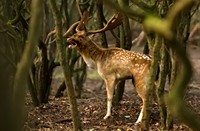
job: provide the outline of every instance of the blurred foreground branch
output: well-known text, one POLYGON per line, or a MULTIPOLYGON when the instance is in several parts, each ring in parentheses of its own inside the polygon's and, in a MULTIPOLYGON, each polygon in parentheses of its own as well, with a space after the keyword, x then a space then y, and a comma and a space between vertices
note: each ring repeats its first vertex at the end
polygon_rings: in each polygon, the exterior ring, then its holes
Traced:
POLYGON ((165 46, 169 46, 175 52, 176 52, 178 59, 180 59, 181 63, 182 66, 180 71, 178 77, 176 77, 174 86, 169 94, 166 99, 173 116, 177 117, 181 120, 192 129, 195 130, 200 130, 200 124, 199 117, 196 116, 196 114, 189 110, 183 98, 184 96, 186 87, 189 82, 192 75, 192 69, 191 64, 186 53, 185 54, 184 48, 180 45, 182 44, 177 41, 176 35, 173 31, 173 26, 177 16, 181 13, 180 12, 187 8, 191 6, 195 3, 193 0, 179 0, 178 2, 174 4, 171 11, 169 11, 167 16, 166 19, 162 19, 154 17, 150 17, 144 20, 144 24, 145 28, 152 31, 157 32, 161 35, 168 40, 168 44, 165 46))
POLYGON ((14 117, 18 119, 18 120, 15 121, 16 127, 16 129, 14 130, 18 131, 22 130, 24 122, 24 113, 25 95, 25 91, 28 78, 29 71, 31 66, 36 52, 36 48, 38 44, 39 38, 42 31, 41 32, 42 27, 43 15, 42 17, 43 1, 41 0, 35 0, 33 1, 32 2, 32 9, 31 7, 32 13, 32 17, 30 23, 30 30, 28 34, 28 39, 26 43, 22 57, 20 61, 17 66, 17 69, 14 81, 13 101, 14 109, 14 117))

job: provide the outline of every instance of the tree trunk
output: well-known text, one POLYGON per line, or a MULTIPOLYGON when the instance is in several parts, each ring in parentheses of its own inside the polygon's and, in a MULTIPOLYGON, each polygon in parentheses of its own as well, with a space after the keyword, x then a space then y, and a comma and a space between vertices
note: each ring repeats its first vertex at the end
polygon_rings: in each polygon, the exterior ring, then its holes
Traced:
MULTIPOLYGON (((102 28, 104 27, 103 22, 104 18, 103 9, 103 1, 101 0, 97 0, 96 4, 97 10, 97 21, 98 25, 97 23, 97 28, 101 29, 102 28)), ((100 39, 102 47, 107 48, 108 48, 107 40, 106 37, 105 32, 103 32, 98 35, 100 35, 100 39)))
POLYGON ((74 81, 75 85, 76 95, 77 98, 81 98, 81 96, 83 85, 86 79, 86 73, 87 75, 86 70, 87 72, 86 67, 86 65, 83 59, 81 58, 80 58, 77 65, 78 68, 74 71, 75 75, 74 76, 74 81))
POLYGON ((153 48, 152 61, 151 63, 149 77, 147 87, 146 87, 147 89, 145 93, 145 100, 143 104, 144 104, 144 112, 143 116, 142 121, 141 129, 147 131, 149 130, 149 120, 151 104, 152 100, 152 95, 154 90, 155 84, 154 86, 154 81, 156 81, 156 78, 158 70, 158 61, 160 60, 160 56, 161 38, 158 34, 156 34, 155 41, 153 48))
POLYGON ((56 98, 62 97, 64 94, 64 92, 66 89, 65 81, 63 81, 60 86, 59 86, 57 91, 55 95, 56 98))
POLYGON ((68 62, 66 62, 66 54, 64 46, 62 43, 63 42, 62 37, 62 27, 61 14, 58 9, 54 0, 49 0, 51 8, 55 21, 57 31, 56 34, 56 39, 57 47, 60 57, 60 65, 62 66, 65 78, 65 83, 67 86, 67 91, 70 103, 71 112, 72 114, 73 126, 73 130, 76 131, 82 130, 81 125, 80 118, 77 106, 76 98, 75 96, 73 84, 72 85, 71 73, 69 65, 66 63, 70 63, 68 62))
MULTIPOLYGON (((169 94, 170 92, 172 89, 172 88, 174 85, 177 73, 177 70, 178 66, 177 68, 178 61, 177 63, 177 58, 174 52, 171 52, 171 66, 170 70, 169 74, 170 72, 169 85, 169 94)), ((173 119, 171 115, 171 111, 168 107, 167 110, 167 114, 166 127, 168 130, 173 129, 173 119)))
POLYGON ((42 41, 40 41, 39 46, 39 47, 41 50, 41 58, 38 59, 41 59, 41 64, 40 64, 37 77, 38 77, 38 91, 39 99, 40 103, 46 103, 48 102, 48 98, 50 89, 50 79, 52 78, 50 78, 52 74, 48 74, 50 73, 49 70, 49 62, 47 56, 47 49, 45 45, 42 41))
POLYGON ((38 106, 39 104, 39 100, 37 96, 37 91, 33 83, 30 75, 29 74, 28 82, 28 86, 31 97, 32 98, 33 106, 38 106))
POLYGON ((149 54, 149 47, 147 42, 146 41, 144 48, 143 49, 143 53, 147 55, 149 54))
POLYGON ((167 64, 168 66, 167 56, 168 58, 167 52, 165 48, 166 48, 164 43, 164 39, 162 38, 161 42, 162 41, 161 45, 162 43, 161 52, 161 60, 160 65, 159 78, 157 88, 157 92, 156 92, 159 105, 161 126, 161 130, 165 130, 166 128, 167 111, 166 104, 164 100, 164 98, 165 84, 168 71, 167 68, 168 70, 167 64))

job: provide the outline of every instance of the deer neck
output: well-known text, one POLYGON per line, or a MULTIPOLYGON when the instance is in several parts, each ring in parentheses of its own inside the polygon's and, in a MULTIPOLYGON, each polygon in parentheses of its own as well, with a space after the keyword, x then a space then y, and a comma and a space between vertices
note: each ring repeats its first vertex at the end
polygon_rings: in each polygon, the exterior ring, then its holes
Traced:
POLYGON ((101 48, 92 41, 90 39, 84 46, 79 49, 79 51, 81 55, 86 63, 90 68, 96 68, 97 62, 100 61, 101 57, 102 59, 103 53, 106 50, 102 48, 101 48))

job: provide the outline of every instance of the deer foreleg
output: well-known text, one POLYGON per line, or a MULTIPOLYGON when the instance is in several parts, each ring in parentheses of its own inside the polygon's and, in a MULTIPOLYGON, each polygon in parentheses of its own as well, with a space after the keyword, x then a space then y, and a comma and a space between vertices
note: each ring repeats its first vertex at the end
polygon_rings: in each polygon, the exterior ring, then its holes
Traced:
POLYGON ((112 103, 112 99, 108 99, 107 97, 107 112, 105 116, 104 115, 104 119, 107 119, 110 115, 111 117, 111 113, 112 103))
POLYGON ((107 96, 107 112, 104 118, 105 119, 106 119, 110 116, 111 116, 112 101, 113 97, 114 90, 115 86, 115 80, 106 80, 106 84, 107 96))

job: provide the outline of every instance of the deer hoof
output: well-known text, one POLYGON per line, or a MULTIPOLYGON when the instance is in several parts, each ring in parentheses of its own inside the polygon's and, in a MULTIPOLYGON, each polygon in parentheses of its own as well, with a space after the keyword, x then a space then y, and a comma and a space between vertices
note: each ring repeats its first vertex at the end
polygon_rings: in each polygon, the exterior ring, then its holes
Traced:
POLYGON ((136 126, 140 126, 141 125, 141 121, 136 121, 134 125, 136 126))
POLYGON ((104 120, 108 118, 109 116, 110 118, 110 115, 106 115, 105 117, 104 115, 104 120))

